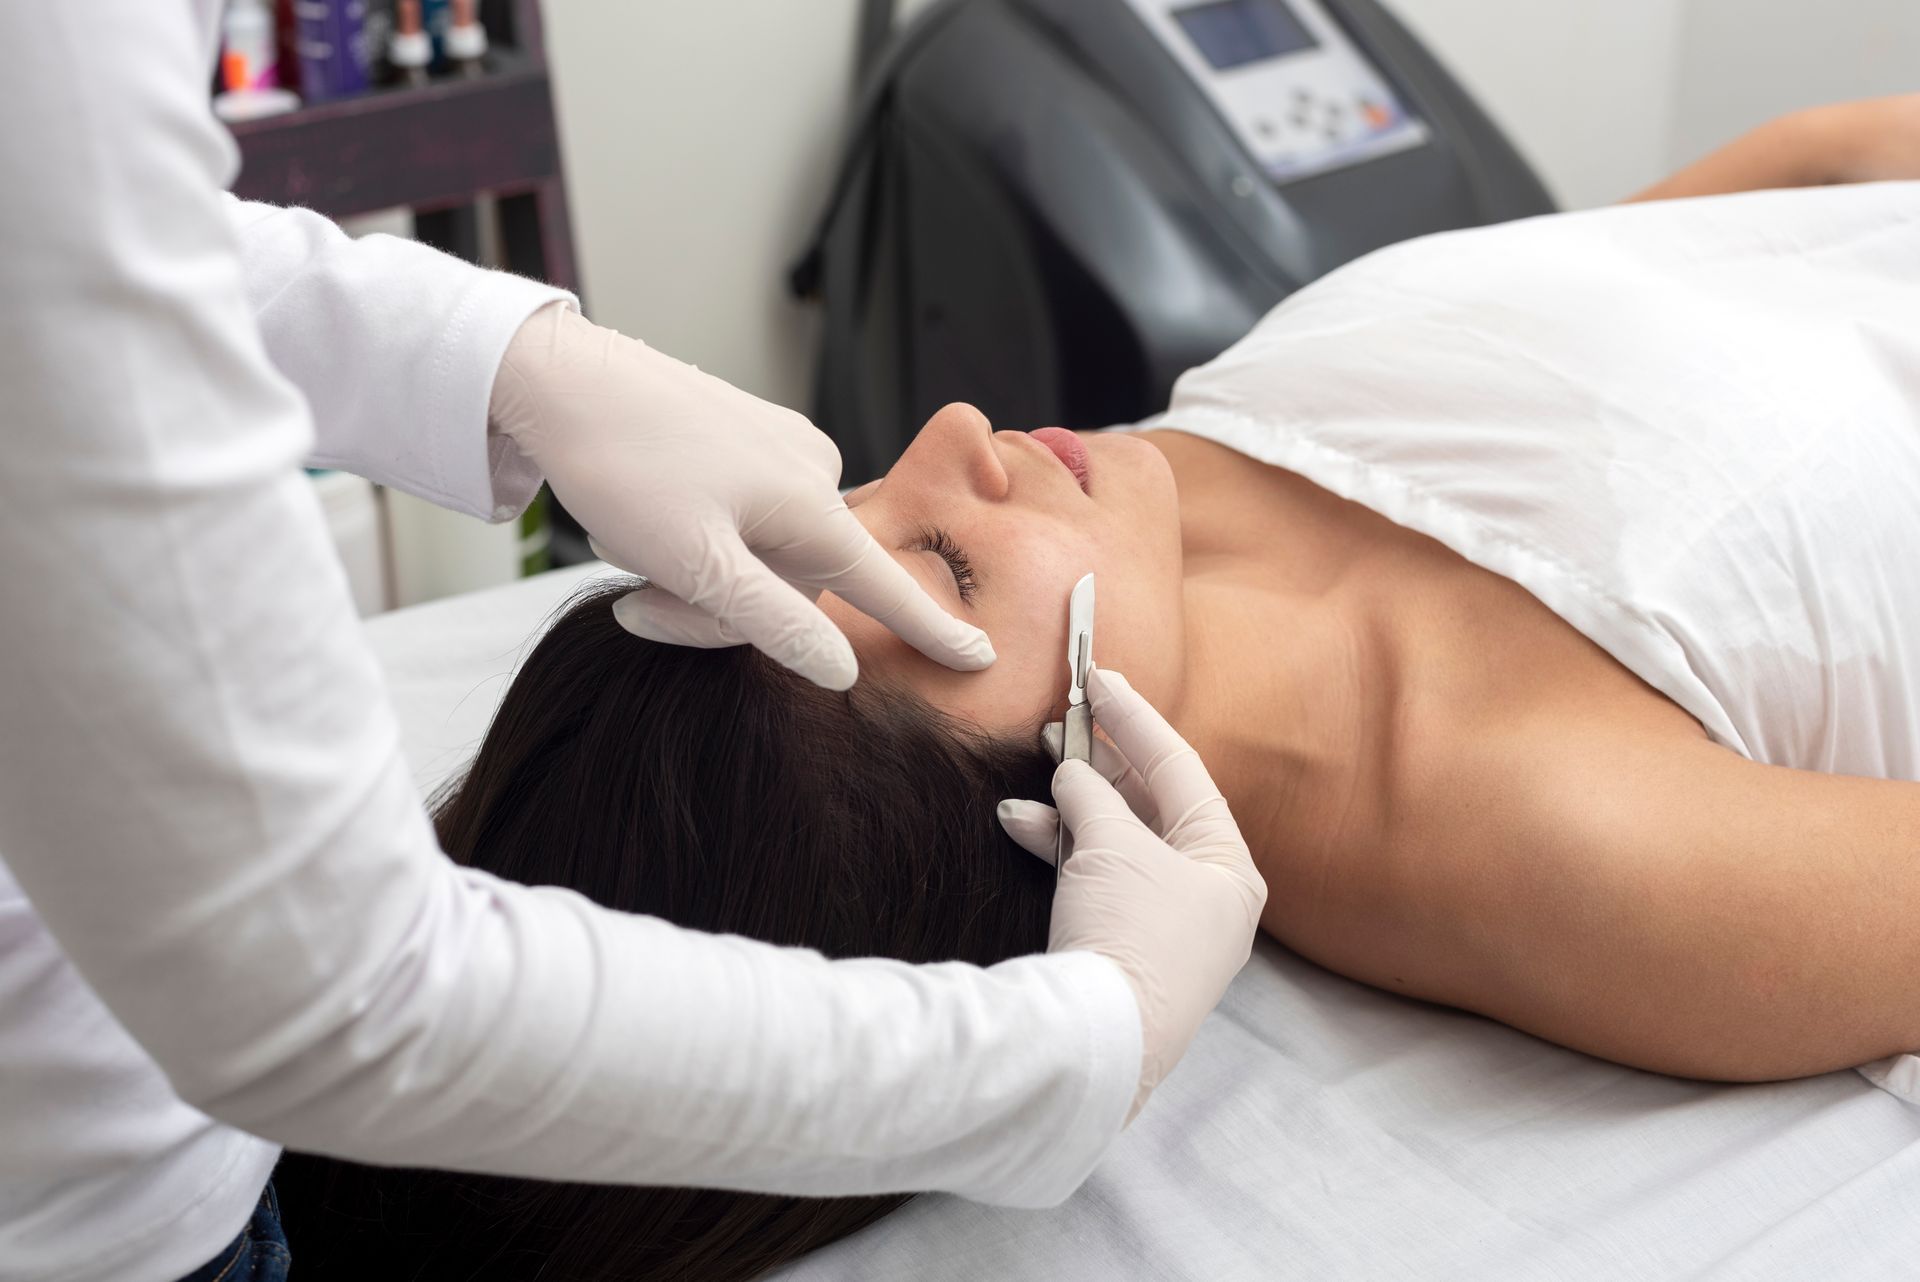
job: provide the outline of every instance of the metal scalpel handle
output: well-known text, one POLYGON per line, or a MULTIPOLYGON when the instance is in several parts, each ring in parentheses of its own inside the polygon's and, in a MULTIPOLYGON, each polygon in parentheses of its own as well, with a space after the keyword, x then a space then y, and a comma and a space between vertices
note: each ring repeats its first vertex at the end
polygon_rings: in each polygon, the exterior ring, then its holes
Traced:
MULTIPOLYGON (((1090 705, 1085 704, 1069 708, 1064 718, 1062 739, 1063 747, 1062 759, 1072 758, 1091 762, 1091 752, 1093 719, 1090 705)), ((1055 862, 1056 880, 1072 852, 1072 839, 1065 823, 1061 822, 1057 828, 1055 862)))
MULTIPOLYGON (((1068 643, 1068 658, 1070 675, 1069 704, 1062 726, 1062 760, 1071 759, 1091 762, 1094 719, 1086 691, 1093 665, 1092 644, 1092 627, 1094 608, 1094 576, 1089 572, 1077 582, 1070 597, 1068 643)), ((1055 865, 1057 879, 1072 851, 1072 840, 1063 821, 1057 829, 1055 865)))

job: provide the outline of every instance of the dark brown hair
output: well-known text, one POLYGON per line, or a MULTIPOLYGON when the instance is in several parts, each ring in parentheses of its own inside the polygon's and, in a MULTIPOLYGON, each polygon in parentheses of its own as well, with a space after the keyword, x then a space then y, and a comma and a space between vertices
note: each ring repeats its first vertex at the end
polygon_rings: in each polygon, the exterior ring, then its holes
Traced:
MULTIPOLYGON (((795 678, 750 648, 706 651, 651 643, 625 633, 610 606, 634 582, 596 582, 567 605, 515 677, 468 772, 435 799, 440 843, 455 859, 524 883, 565 885, 615 909, 661 916, 683 926, 814 948, 832 957, 883 956, 918 962, 961 960, 983 965, 1045 949, 1053 872, 1005 838, 992 811, 1001 797, 1047 798, 1052 765, 1035 733, 1016 743, 997 742, 955 724, 909 693, 861 685, 840 695, 795 678)), ((341 1279, 581 1282, 750 1279, 868 1224, 907 1201, 907 1196, 813 1199, 719 1191, 601 1186, 366 1166, 315 1155, 288 1154, 274 1174, 294 1258, 303 1277, 341 1279)))

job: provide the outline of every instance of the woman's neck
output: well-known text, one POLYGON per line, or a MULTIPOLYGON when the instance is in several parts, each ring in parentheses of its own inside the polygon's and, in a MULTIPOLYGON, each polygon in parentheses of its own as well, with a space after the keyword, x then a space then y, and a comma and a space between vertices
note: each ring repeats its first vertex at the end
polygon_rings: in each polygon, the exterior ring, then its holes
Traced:
POLYGON ((1208 766, 1258 855, 1263 845, 1286 854, 1379 839, 1384 831, 1400 692, 1395 688, 1405 667, 1404 612, 1393 605, 1411 599, 1394 553, 1398 526, 1285 470, 1265 465, 1224 446, 1173 430, 1144 434, 1167 458, 1182 498, 1180 517, 1185 579, 1185 680, 1182 690, 1160 705, 1208 766))
POLYGON ((1371 613, 1340 595, 1306 597, 1269 587, 1224 565, 1216 572, 1189 575, 1186 586, 1186 684, 1172 715, 1173 723, 1201 755, 1256 852, 1264 844, 1281 844, 1304 855, 1317 846, 1329 850, 1377 836, 1383 809, 1390 691, 1382 688, 1388 675, 1386 635, 1371 613))

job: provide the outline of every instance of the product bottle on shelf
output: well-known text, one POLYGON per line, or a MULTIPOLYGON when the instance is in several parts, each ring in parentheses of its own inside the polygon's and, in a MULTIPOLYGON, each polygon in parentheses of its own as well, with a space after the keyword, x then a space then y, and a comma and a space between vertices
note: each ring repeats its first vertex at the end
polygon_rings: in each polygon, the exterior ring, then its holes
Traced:
POLYGON ((424 27, 420 0, 397 0, 395 28, 387 49, 388 59, 401 83, 413 86, 425 86, 429 81, 429 68, 433 58, 432 42, 424 27))
POLYGON ((317 102, 363 93, 369 86, 370 57, 365 22, 366 0, 294 0, 296 40, 302 83, 309 100, 317 102))
POLYGON ((278 51, 274 14, 269 0, 228 0, 222 19, 221 92, 214 99, 215 112, 227 121, 251 119, 291 110, 300 104, 297 96, 279 86, 278 51))
POLYGON ((459 75, 472 77, 484 74, 484 61, 489 45, 486 29, 478 19, 476 0, 452 0, 451 19, 444 41, 445 52, 459 75))
POLYGON ((453 21, 451 0, 421 0, 423 25, 432 42, 433 54, 431 67, 434 72, 446 71, 449 55, 446 45, 446 37, 453 21))

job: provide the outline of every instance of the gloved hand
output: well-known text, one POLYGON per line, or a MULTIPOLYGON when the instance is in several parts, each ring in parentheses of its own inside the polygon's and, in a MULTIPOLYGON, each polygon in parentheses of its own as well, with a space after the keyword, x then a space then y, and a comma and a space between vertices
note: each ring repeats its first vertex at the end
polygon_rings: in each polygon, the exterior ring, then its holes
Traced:
POLYGON ((985 633, 949 615, 860 525, 837 493, 841 462, 835 445, 801 415, 768 403, 554 303, 533 314, 511 342, 496 378, 490 405, 491 430, 506 435, 543 472, 555 495, 592 536, 595 553, 624 570, 647 577, 657 590, 633 593, 616 604, 615 615, 629 631, 655 640, 706 647, 751 643, 785 666, 832 690, 849 689, 858 672, 850 643, 815 603, 828 588, 937 661, 961 670, 984 668, 995 658, 985 633))
POLYGON ((1143 1018, 1143 1063, 1129 1122, 1183 1054, 1200 1025, 1247 959, 1268 891, 1236 823, 1197 754, 1120 674, 1096 668, 1088 684, 1096 721, 1113 743, 1095 742, 1095 765, 1067 760, 1057 769, 1052 786, 1058 809, 1027 800, 1003 800, 998 811, 1003 828, 1023 847, 1051 863, 1061 817, 1073 835, 1073 849, 1060 876, 1052 911, 1049 951, 1087 949, 1116 961, 1133 987, 1143 1018))

